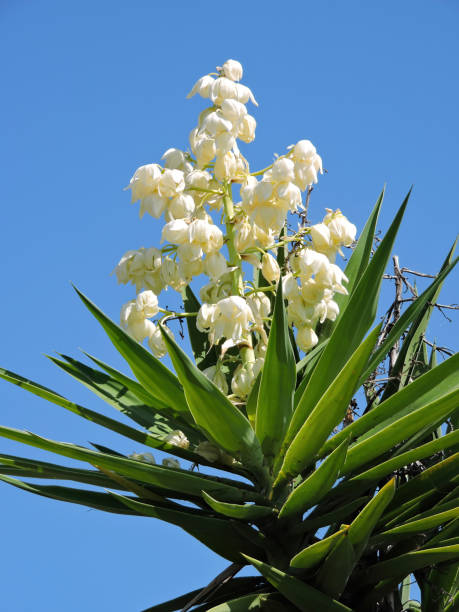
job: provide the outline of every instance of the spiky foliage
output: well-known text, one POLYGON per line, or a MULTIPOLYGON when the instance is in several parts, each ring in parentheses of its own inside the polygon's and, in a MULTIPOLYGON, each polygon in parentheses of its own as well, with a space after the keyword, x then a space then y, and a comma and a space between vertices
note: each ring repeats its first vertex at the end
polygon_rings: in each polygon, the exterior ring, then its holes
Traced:
MULTIPOLYGON (((0 454, 0 478, 5 482, 38 495, 121 514, 153 517, 175 524, 233 563, 226 575, 207 590, 194 592, 149 609, 163 612, 181 609, 192 600, 196 610, 400 610, 453 611, 458 600, 459 514, 458 355, 454 355, 438 365, 418 350, 435 300, 446 276, 454 266, 452 248, 434 282, 407 309, 383 338, 380 324, 373 328, 382 278, 406 204, 402 207, 375 253, 370 257, 380 197, 345 271, 351 282, 348 299, 342 301, 340 315, 332 330, 322 326, 319 345, 301 360, 296 362, 287 323, 281 284, 277 291, 264 367, 245 405, 233 405, 169 336, 163 334, 176 374, 171 372, 81 293, 80 297, 132 369, 136 381, 93 357, 97 369, 69 357, 52 361, 135 422, 132 427, 74 403, 51 390, 7 370, 1 370, 1 377, 82 417, 152 449, 160 449, 200 467, 199 473, 183 467, 154 465, 101 448, 96 450, 47 439, 29 432, 0 426, 1 436, 89 464, 89 470, 0 454), (384 387, 380 385, 376 399, 370 392, 373 373, 401 337, 405 338, 384 387), (350 402, 363 385, 369 398, 367 409, 353 419, 349 415, 350 402), (24 478, 72 481, 101 487, 101 491, 26 482, 24 478), (231 461, 207 459, 195 450, 207 440, 231 461), (409 597, 409 580, 414 573, 422 594, 422 608, 409 597), (258 578, 231 577, 245 564, 252 564, 262 576, 258 578), (185 433, 191 445, 186 449, 175 443, 171 433, 178 429, 185 433), (208 465, 227 471, 227 478, 205 474, 208 465), (285 436, 276 436, 280 422, 285 423, 285 436), (241 475, 253 484, 243 484, 241 475)), ((196 357, 207 351, 205 334, 192 337, 196 357)), ((196 312, 195 298, 184 301, 196 312)))

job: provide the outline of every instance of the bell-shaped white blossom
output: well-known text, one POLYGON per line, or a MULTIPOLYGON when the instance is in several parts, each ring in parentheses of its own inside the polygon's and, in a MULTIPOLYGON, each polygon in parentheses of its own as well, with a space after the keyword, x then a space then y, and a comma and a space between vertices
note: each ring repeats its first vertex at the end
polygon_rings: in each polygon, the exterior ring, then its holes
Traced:
POLYGON ((246 143, 251 143, 255 139, 256 121, 254 117, 247 114, 238 122, 237 126, 238 128, 237 137, 241 140, 246 143))
POLYGON ((158 191, 161 196, 168 197, 174 197, 184 191, 185 185, 184 174, 181 170, 171 169, 165 169, 160 178, 158 185, 158 191))
POLYGON ((204 271, 212 280, 216 280, 228 271, 227 261, 223 254, 219 252, 214 252, 207 255, 204 262, 204 271))
POLYGON ((263 365, 264 359, 260 357, 253 362, 249 362, 238 366, 235 371, 231 383, 231 387, 233 394, 242 399, 246 398, 250 392, 255 382, 255 380, 263 365))
POLYGON ((188 194, 182 193, 170 201, 169 208, 169 214, 173 220, 178 219, 189 218, 194 212, 196 207, 195 202, 193 196, 188 194))
MULTIPOLYGON (((158 325, 155 324, 149 336, 148 340, 148 344, 150 349, 155 357, 160 358, 164 357, 167 353, 167 348, 162 334, 160 330, 158 325)), ((173 339, 174 337, 172 332, 167 326, 163 326, 164 331, 173 339)))
POLYGON ((131 454, 130 453, 129 458, 132 459, 139 461, 142 461, 149 464, 154 465, 156 464, 156 461, 152 453, 148 452, 140 453, 135 452, 131 454))
POLYGON ((270 253, 264 253, 262 257, 261 264, 261 271, 263 276, 268 282, 273 283, 278 281, 280 277, 280 269, 278 263, 270 253))
POLYGON ((341 212, 339 209, 334 212, 327 208, 328 213, 325 217, 323 222, 328 228, 330 232, 330 237, 333 244, 338 247, 343 246, 350 246, 355 240, 357 230, 356 226, 349 221, 341 212))
MULTIPOLYGON (((222 102, 226 99, 239 99, 238 93, 240 85, 229 79, 225 77, 220 77, 215 79, 211 86, 210 91, 210 98, 215 106, 221 106, 222 102)), ((239 100, 239 101, 243 102, 243 100, 239 100)))
POLYGON ((175 148, 170 148, 163 154, 162 158, 164 161, 164 167, 170 169, 175 169, 180 170, 186 174, 193 170, 193 165, 189 162, 187 154, 185 152, 175 148))
POLYGON ((314 330, 307 326, 299 327, 296 338, 297 344, 300 349, 305 352, 309 351, 312 348, 318 343, 318 338, 314 330))
POLYGON ((190 98, 197 94, 204 98, 210 98, 210 91, 213 83, 215 79, 209 75, 205 75, 199 79, 194 85, 190 92, 187 96, 187 98, 190 98))
POLYGON ((287 158, 280 158, 274 162, 271 172, 271 177, 273 181, 280 182, 288 182, 293 181, 295 177, 294 168, 294 162, 287 158))
POLYGON ((173 430, 165 437, 165 441, 181 448, 187 449, 189 446, 189 441, 184 433, 180 430, 173 430))
POLYGON ((132 250, 125 253, 114 270, 118 283, 123 284, 132 283, 136 288, 137 293, 143 288, 150 289, 156 294, 159 294, 163 288, 164 284, 161 278, 161 251, 153 247, 147 249, 143 247, 137 250, 132 250))
POLYGON ((215 304, 203 304, 200 309, 197 319, 197 326, 200 331, 209 331, 209 336, 212 343, 216 343, 223 338, 231 339, 235 342, 242 340, 247 334, 250 328, 250 324, 255 322, 252 311, 245 299, 239 296, 233 296, 222 299, 215 304))
POLYGON ((128 334, 132 336, 136 341, 141 342, 150 335, 154 327, 154 323, 145 317, 144 313, 137 308, 136 300, 132 300, 125 304, 124 304, 121 310, 120 321, 121 326, 126 330, 128 334))
POLYGON ((196 219, 189 225, 188 238, 189 242, 194 245, 198 245, 207 254, 215 252, 221 249, 223 245, 223 234, 219 228, 215 225, 206 221, 200 219, 196 219))
POLYGON ((221 369, 216 366, 211 366, 203 370, 203 374, 213 382, 223 394, 228 395, 228 386, 226 378, 221 369))
POLYGON ((160 218, 163 213, 167 210, 168 203, 169 201, 167 197, 162 196, 157 192, 143 197, 140 201, 139 217, 143 218, 144 214, 146 213, 150 214, 153 218, 160 218))
POLYGON ((154 316, 159 312, 158 301, 157 296, 150 290, 146 290, 139 293, 135 301, 136 310, 140 313, 146 318, 150 318, 154 316))
POLYGON ((186 243, 188 239, 189 229, 189 224, 183 219, 177 219, 167 223, 163 228, 161 236, 161 242, 166 241, 170 242, 174 244, 182 244, 186 243))
POLYGON ((269 297, 263 292, 259 291, 250 295, 246 298, 247 302, 251 309, 256 323, 258 325, 262 324, 264 319, 268 317, 271 310, 271 303, 269 297))
POLYGON ((157 164, 149 164, 141 166, 137 169, 130 181, 130 183, 126 189, 131 189, 131 202, 135 202, 154 192, 156 189, 161 176, 161 167, 157 164))

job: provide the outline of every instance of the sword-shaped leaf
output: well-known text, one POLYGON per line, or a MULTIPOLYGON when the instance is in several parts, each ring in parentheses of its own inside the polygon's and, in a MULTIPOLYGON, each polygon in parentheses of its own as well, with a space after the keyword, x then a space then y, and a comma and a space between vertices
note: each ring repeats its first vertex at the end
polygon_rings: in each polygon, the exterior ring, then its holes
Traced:
POLYGON ((265 457, 271 464, 279 450, 293 412, 293 401, 296 379, 296 373, 295 360, 290 339, 287 319, 282 290, 282 282, 279 281, 277 290, 271 328, 270 330, 267 350, 262 372, 257 405, 255 430, 265 457))
POLYGON ((99 465, 127 477, 170 491, 176 491, 189 494, 201 498, 201 491, 204 490, 230 502, 258 501, 264 498, 242 482, 202 475, 198 476, 188 471, 148 464, 132 459, 101 453, 68 443, 58 442, 44 438, 35 434, 6 427, 0 426, 0 436, 33 446, 94 465, 99 465))
POLYGON ((339 535, 341 536, 337 540, 335 545, 325 559, 316 576, 315 581, 316 586, 323 592, 335 598, 340 597, 344 589, 355 566, 357 559, 354 547, 351 542, 347 531, 339 535))
POLYGON ((395 421, 372 436, 350 447, 341 473, 347 474, 370 462, 392 448, 397 444, 415 433, 433 420, 440 422, 447 419, 449 415, 457 409, 459 400, 459 389, 450 393, 395 421))
POLYGON ((310 569, 319 564, 327 555, 332 549, 342 534, 346 532, 348 528, 348 526, 305 548, 293 557, 290 562, 290 566, 296 569, 310 569))
POLYGON ((443 362, 433 370, 428 372, 359 418, 328 440, 319 451, 319 457, 323 457, 336 447, 346 437, 363 440, 371 436, 400 418, 430 403, 452 391, 459 389, 459 353, 443 362))
POLYGON ((188 410, 182 388, 179 382, 172 372, 140 344, 136 341, 120 327, 111 321, 102 311, 77 289, 75 288, 77 293, 87 308, 101 324, 111 341, 128 363, 137 379, 144 388, 155 397, 159 398, 163 403, 171 407, 173 411, 179 414, 183 414, 184 418, 189 418, 188 410))
MULTIPOLYGON (((253 545, 250 539, 242 537, 240 529, 236 530, 229 521, 196 515, 191 513, 144 503, 112 492, 114 498, 139 514, 159 519, 173 524, 180 527, 219 555, 234 562, 241 561, 241 552, 257 551, 264 556, 263 550, 253 545)), ((246 526, 246 530, 253 531, 250 527, 246 526)))
POLYGON ((320 501, 332 487, 339 475, 346 455, 349 440, 345 440, 336 450, 331 453, 319 467, 298 486, 291 493, 282 507, 279 516, 280 519, 289 517, 295 514, 303 513, 308 509, 320 502, 320 501))
POLYGON ((115 499, 110 494, 67 487, 50 485, 38 485, 25 482, 6 476, 0 476, 0 480, 31 493, 41 496, 66 502, 74 503, 113 513, 136 515, 141 514, 127 507, 115 499))
POLYGON ((208 378, 193 364, 191 360, 167 333, 162 331, 163 337, 173 364, 184 390, 189 409, 197 425, 205 432, 208 437, 232 456, 240 457, 245 466, 259 477, 262 473, 262 463, 263 459, 260 445, 248 420, 208 378))
POLYGON ((217 500, 204 491, 202 493, 204 501, 216 512, 229 518, 242 520, 251 522, 266 518, 273 515, 273 508, 268 506, 261 506, 253 504, 247 505, 233 504, 217 500))
POLYGON ((268 564, 244 554, 243 556, 288 600, 304 612, 314 612, 319 610, 322 612, 351 612, 350 608, 334 600, 308 584, 291 575, 287 574, 268 564))
MULTIPOLYGON (((356 383, 374 345, 379 334, 380 326, 378 325, 368 336, 357 349, 322 396, 312 411, 287 450, 281 469, 276 481, 275 486, 287 479, 295 476, 311 464, 315 456, 334 428, 341 422, 344 417, 350 401, 355 391, 356 383)), ((308 393, 309 384, 304 394, 308 393)))

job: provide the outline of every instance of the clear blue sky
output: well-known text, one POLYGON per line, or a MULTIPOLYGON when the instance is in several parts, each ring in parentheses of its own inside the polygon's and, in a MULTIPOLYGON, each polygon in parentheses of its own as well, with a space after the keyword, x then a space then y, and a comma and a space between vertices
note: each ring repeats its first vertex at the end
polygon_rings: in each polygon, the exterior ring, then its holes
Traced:
MULTIPOLYGON (((457 75, 459 6, 456 0, 250 2, 237 0, 227 3, 81 0, 77 2, 4 0, 0 4, 0 53, 2 60, 1 132, 2 220, 0 227, 0 258, 2 269, 0 364, 47 385, 85 405, 102 410, 104 406, 42 356, 55 350, 76 355, 80 347, 119 367, 120 362, 103 333, 69 287, 71 280, 116 320, 121 304, 132 297, 130 289, 119 287, 109 274, 125 250, 159 243, 159 224, 146 217, 141 223, 123 188, 138 165, 157 161, 169 146, 184 148, 203 101, 184 99, 194 81, 229 58, 239 59, 245 67, 245 80, 258 98, 256 142, 245 149, 254 169, 264 167, 289 144, 306 137, 316 144, 328 171, 313 196, 311 216, 319 222, 325 207, 340 207, 360 229, 384 182, 389 186, 380 225, 384 230, 412 182, 416 189, 395 249, 403 265, 435 273, 456 234, 459 179, 457 150, 459 94, 457 75)), ((136 611, 206 583, 227 564, 174 527, 145 518, 126 518, 35 497, 1 484, 0 499, 2 510, 1 609, 9 612, 94 610, 116 612, 136 611)), ((2 382, 0 423, 61 440, 85 444, 93 440, 129 452, 139 449, 52 405, 2 382)), ((438 314, 432 329, 439 343, 457 347, 457 330, 438 314)), ((43 453, 1 440, 0 451, 52 460, 43 453)), ((457 301, 457 273, 441 296, 444 303, 457 301)))

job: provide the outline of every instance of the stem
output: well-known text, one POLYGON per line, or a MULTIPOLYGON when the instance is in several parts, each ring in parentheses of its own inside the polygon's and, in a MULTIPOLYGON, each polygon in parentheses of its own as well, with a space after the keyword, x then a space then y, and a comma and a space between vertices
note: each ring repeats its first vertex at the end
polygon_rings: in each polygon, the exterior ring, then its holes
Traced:
POLYGON ((235 268, 232 272, 232 291, 233 295, 241 295, 243 290, 243 284, 241 264, 241 258, 235 247, 234 240, 234 205, 230 193, 230 187, 227 185, 225 194, 223 197, 223 201, 225 213, 225 222, 227 234, 227 244, 229 255, 229 263, 231 267, 235 268))

